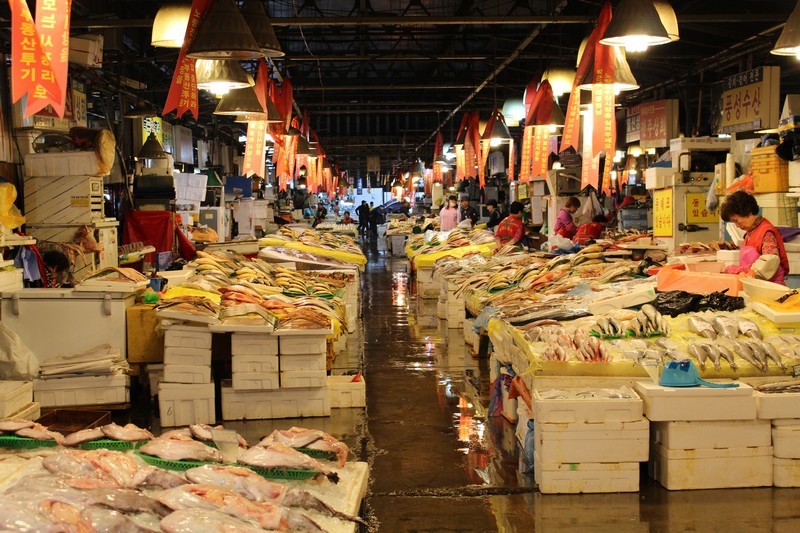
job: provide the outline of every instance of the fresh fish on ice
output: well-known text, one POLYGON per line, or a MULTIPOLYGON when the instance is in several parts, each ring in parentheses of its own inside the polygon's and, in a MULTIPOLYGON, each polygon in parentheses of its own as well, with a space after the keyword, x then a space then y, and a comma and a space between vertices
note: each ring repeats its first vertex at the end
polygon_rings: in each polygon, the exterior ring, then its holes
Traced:
POLYGON ((141 488, 156 488, 167 489, 176 487, 188 483, 185 479, 168 471, 158 468, 153 468, 144 480, 139 486, 141 488))
POLYGON ((293 469, 318 471, 334 483, 338 482, 338 474, 315 459, 282 444, 275 443, 266 447, 258 446, 251 447, 239 457, 238 462, 242 464, 269 469, 293 469))
MULTIPOLYGON (((223 425, 215 426, 211 426, 207 424, 194 424, 189 426, 189 429, 193 437, 199 440, 208 442, 213 440, 211 429, 225 429, 223 425)), ((247 449, 248 445, 245 439, 237 433, 237 437, 239 442, 240 447, 247 449)))
POLYGON ((172 440, 193 440, 193 435, 190 429, 188 427, 184 428, 180 428, 167 431, 162 433, 157 439, 172 440))
POLYGON ((35 422, 32 427, 23 428, 16 431, 16 436, 23 437, 44 441, 49 440, 55 440, 59 445, 63 441, 64 437, 61 433, 49 430, 44 426, 35 422))
POLYGON ((219 463, 223 461, 222 453, 218 449, 212 448, 198 441, 190 441, 166 439, 153 439, 138 450, 142 453, 161 458, 161 459, 177 461, 179 460, 196 461, 215 462, 219 463))
POLYGON ((152 433, 133 424, 128 424, 123 427, 113 423, 101 427, 103 434, 110 439, 133 442, 139 441, 150 440, 154 438, 152 433))
POLYGON ((164 532, 172 533, 263 533, 263 529, 249 522, 239 519, 217 510, 197 508, 190 508, 176 511, 162 519, 160 525, 164 532))
POLYGON ((323 531, 318 524, 303 514, 269 502, 255 502, 233 492, 208 485, 197 485, 193 484, 163 491, 157 495, 158 500, 172 510, 192 509, 196 508, 218 510, 226 513, 258 524, 264 529, 276 531, 304 531, 319 532, 323 531))
POLYGON ((35 423, 31 421, 23 419, 4 419, 0 421, 0 432, 4 432, 13 433, 21 429, 34 427, 35 423))
POLYGON ((151 513, 162 517, 168 515, 170 510, 157 500, 147 496, 136 490, 126 489, 89 489, 86 492, 95 504, 99 504, 124 513, 151 513))
POLYGON ((79 488, 117 487, 132 488, 142 485, 155 468, 150 466, 140 466, 133 457, 125 453, 100 449, 87 451, 71 449, 66 449, 47 457, 43 461, 43 467, 50 472, 71 478, 70 485, 79 488))
POLYGON ((765 372, 768 370, 768 359, 766 351, 761 342, 757 341, 750 340, 741 341, 743 344, 747 344, 754 356, 759 362, 761 366, 762 371, 765 372))
POLYGON ((736 370, 737 368, 735 361, 734 355, 728 347, 722 344, 715 345, 720 352, 721 357, 727 360, 732 370, 736 370))
POLYGON ((755 339, 761 340, 763 338, 763 334, 757 324, 751 320, 743 318, 739 318, 737 322, 738 322, 738 328, 742 335, 755 339))
POLYGON ((360 518, 339 512, 312 494, 304 490, 288 487, 268 480, 249 469, 240 467, 213 465, 205 465, 185 471, 186 478, 193 483, 216 486, 234 492, 254 501, 265 501, 289 507, 296 507, 315 510, 345 520, 365 524, 360 518))
POLYGON ((62 443, 63 446, 76 446, 80 444, 104 438, 105 435, 101 428, 89 428, 91 429, 86 429, 75 432, 65 437, 62 443))
POLYGON ((719 371, 721 367, 720 362, 721 357, 721 353, 719 349, 715 345, 709 344, 704 344, 705 349, 713 363, 715 370, 719 371))
POLYGON ((782 371, 786 371, 786 367, 782 361, 781 354, 777 351, 773 345, 767 342, 761 341, 760 344, 764 350, 767 356, 767 358, 772 360, 782 371))
POLYGON ((705 349, 705 345, 697 343, 689 345, 688 350, 690 355, 694 356, 698 361, 701 369, 705 369, 705 363, 708 357, 708 354, 705 349))
POLYGON ((717 333, 711 324, 705 320, 697 316, 691 316, 688 321, 689 330, 699 335, 713 340, 717 338, 717 333))
POLYGON ((738 326, 732 319, 726 316, 719 315, 713 318, 711 324, 717 335, 727 338, 733 342, 738 336, 738 326))
MULTIPOLYGON (((127 533, 144 533, 161 531, 157 529, 143 527, 138 524, 128 516, 112 509, 96 506, 90 506, 81 511, 81 519, 92 526, 90 531, 100 532, 127 533)), ((154 524, 158 529, 158 523, 154 524)))
POLYGON ((306 448, 334 453, 338 459, 338 466, 343 467, 346 462, 349 450, 347 445, 334 438, 330 435, 320 430, 293 427, 287 430, 276 430, 259 442, 258 446, 268 446, 276 442, 294 448, 306 448))
POLYGON ((754 354, 752 348, 744 341, 738 341, 733 343, 736 354, 744 359, 752 365, 758 369, 762 371, 766 371, 765 367, 762 364, 759 360, 754 354))

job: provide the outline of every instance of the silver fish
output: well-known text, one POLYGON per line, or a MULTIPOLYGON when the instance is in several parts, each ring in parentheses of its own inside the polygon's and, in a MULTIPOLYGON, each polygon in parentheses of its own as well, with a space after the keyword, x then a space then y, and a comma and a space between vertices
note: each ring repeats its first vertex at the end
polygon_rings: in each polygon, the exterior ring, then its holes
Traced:
POLYGON ((720 344, 715 345, 720 352, 721 357, 727 360, 732 370, 736 370, 737 366, 734 359, 734 355, 727 346, 720 344))
POLYGON ((625 329, 621 322, 617 319, 611 316, 608 320, 610 325, 614 332, 615 337, 624 333, 625 329))
POLYGON ((761 344, 768 358, 775 362, 782 371, 786 371, 786 367, 782 361, 781 356, 772 344, 762 341, 761 344))
POLYGON ((720 315, 715 317, 711 322, 712 326, 717 334, 727 338, 732 341, 737 339, 738 333, 738 328, 736 323, 728 317, 720 315))
POLYGON ((754 355, 752 347, 744 341, 738 341, 733 343, 736 354, 743 358, 752 365, 761 371, 765 371, 763 366, 756 356, 754 355))
POLYGON ((742 318, 738 318, 738 328, 741 333, 746 336, 755 339, 761 340, 763 336, 761 331, 757 324, 751 320, 742 318))
POLYGON ((700 368, 703 369, 705 368, 705 363, 708 357, 708 353, 707 353, 703 344, 692 344, 688 346, 689 354, 693 356, 698 360, 700 368))
POLYGON ((715 345, 709 344, 705 344, 704 347, 709 356, 713 363, 715 370, 720 371, 720 363, 721 353, 719 349, 715 345))
POLYGON ((665 337, 661 337, 656 340, 654 344, 665 349, 670 350, 675 350, 679 349, 678 343, 673 340, 669 339, 665 337))
POLYGON ((699 317, 695 316, 689 318, 688 322, 689 330, 701 336, 714 340, 718 337, 716 332, 710 323, 699 317))
POLYGON ((76 446, 82 443, 101 439, 105 436, 101 428, 91 428, 78 431, 71 434, 65 438, 62 443, 63 446, 76 446))
POLYGON ((768 358, 765 349, 761 343, 757 341, 750 340, 746 341, 742 341, 749 346, 752 352, 754 357, 758 360, 761 366, 761 370, 765 373, 768 369, 768 358))

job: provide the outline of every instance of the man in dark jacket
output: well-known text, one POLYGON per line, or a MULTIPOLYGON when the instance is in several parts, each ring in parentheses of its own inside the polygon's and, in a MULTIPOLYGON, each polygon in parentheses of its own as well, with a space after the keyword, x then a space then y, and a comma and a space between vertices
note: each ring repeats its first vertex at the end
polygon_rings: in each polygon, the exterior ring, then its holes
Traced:
POLYGON ((489 199, 486 204, 487 211, 489 212, 489 219, 487 223, 487 229, 494 231, 494 228, 500 223, 503 218, 502 215, 498 209, 498 204, 497 200, 489 199))
POLYGON ((365 233, 368 227, 369 217, 370 212, 369 207, 366 201, 362 200, 361 205, 356 209, 356 213, 359 221, 358 228, 359 233, 365 233))
POLYGON ((477 222, 479 218, 479 215, 476 209, 470 205, 469 199, 465 197, 461 199, 461 205, 459 209, 458 218, 459 223, 467 219, 471 220, 473 227, 477 222))

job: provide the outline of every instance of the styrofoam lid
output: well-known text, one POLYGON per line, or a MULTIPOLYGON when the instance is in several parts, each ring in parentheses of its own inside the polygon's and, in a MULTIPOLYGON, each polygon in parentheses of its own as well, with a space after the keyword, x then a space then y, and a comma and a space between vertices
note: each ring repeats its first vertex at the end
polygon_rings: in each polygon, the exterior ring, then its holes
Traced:
MULTIPOLYGON (((702 397, 704 398, 742 396, 744 397, 753 396, 753 389, 747 384, 740 381, 738 387, 732 388, 682 387, 666 387, 656 384, 651 381, 637 381, 634 388, 644 397, 702 397)), ((729 382, 732 380, 714 380, 721 382, 729 382)))

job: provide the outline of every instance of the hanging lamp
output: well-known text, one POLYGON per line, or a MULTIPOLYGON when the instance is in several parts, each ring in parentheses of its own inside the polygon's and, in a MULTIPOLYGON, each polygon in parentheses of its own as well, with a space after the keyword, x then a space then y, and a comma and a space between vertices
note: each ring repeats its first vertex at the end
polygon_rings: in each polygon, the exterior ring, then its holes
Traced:
POLYGON ((300 156, 301 155, 310 155, 311 150, 310 149, 309 143, 305 135, 299 135, 299 139, 298 139, 296 155, 300 156))
POLYGON ((253 120, 265 120, 266 114, 257 97, 252 87, 246 87, 244 88, 231 90, 221 98, 216 108, 213 113, 219 115, 232 116, 245 115, 259 118, 253 118, 253 120))
POLYGON ((247 23, 233 0, 214 0, 206 15, 200 23, 198 30, 188 49, 187 56, 196 59, 220 59, 251 60, 261 57, 262 53, 247 23))
POLYGON ((283 121, 273 101, 268 98, 267 101, 267 112, 266 116, 262 114, 238 114, 234 122, 247 122, 261 120, 266 120, 267 123, 282 123, 283 121))
POLYGON ((173 4, 160 7, 154 19, 151 35, 151 44, 153 47, 176 48, 181 48, 183 43, 191 11, 191 4, 173 4))
MULTIPOLYGON (((487 127, 482 136, 482 140, 490 140, 490 146, 495 147, 499 146, 503 141, 511 139, 511 135, 505 122, 504 116, 498 108, 493 111, 493 121, 491 129, 490 131, 487 127)), ((491 117, 489 122, 492 122, 491 117)))
MULTIPOLYGON (((639 84, 633 75, 627 60, 624 47, 614 46, 614 89, 615 93, 626 91, 635 90, 639 88, 639 84)), ((584 77, 579 83, 579 88, 585 90, 591 90, 593 83, 594 68, 589 68, 584 77)), ((577 60, 577 64, 581 64, 580 63, 588 38, 584 38, 580 46, 577 60)))
POLYGON ((167 159, 167 154, 165 153, 161 144, 158 140, 153 132, 151 131, 148 136, 137 155, 137 159, 142 160, 167 159))
POLYGON ((253 86, 254 82, 253 78, 243 69, 238 61, 228 60, 213 60, 201 59, 196 61, 197 87, 210 92, 218 97, 228 93, 231 89, 238 89, 253 86))
POLYGON ((507 125, 514 126, 518 126, 520 121, 525 120, 525 105, 522 98, 508 98, 504 103, 501 112, 506 119, 507 125))
POLYGON ((609 25, 599 42, 608 46, 623 46, 629 52, 643 52, 649 47, 668 43, 672 40, 667 31, 652 0, 622 0, 615 9, 609 25))
POLYGON ((794 56, 800 59, 800 0, 790 15, 785 24, 783 30, 775 44, 775 47, 770 51, 773 55, 794 56))
POLYGON ((258 0, 245 0, 242 7, 241 12, 244 17, 261 52, 264 57, 272 58, 283 57, 285 54, 281 49, 280 45, 262 2, 258 0))
POLYGON ((567 67, 552 67, 544 71, 541 78, 541 81, 548 80, 553 90, 554 97, 560 97, 571 92, 576 73, 575 69, 567 67))

